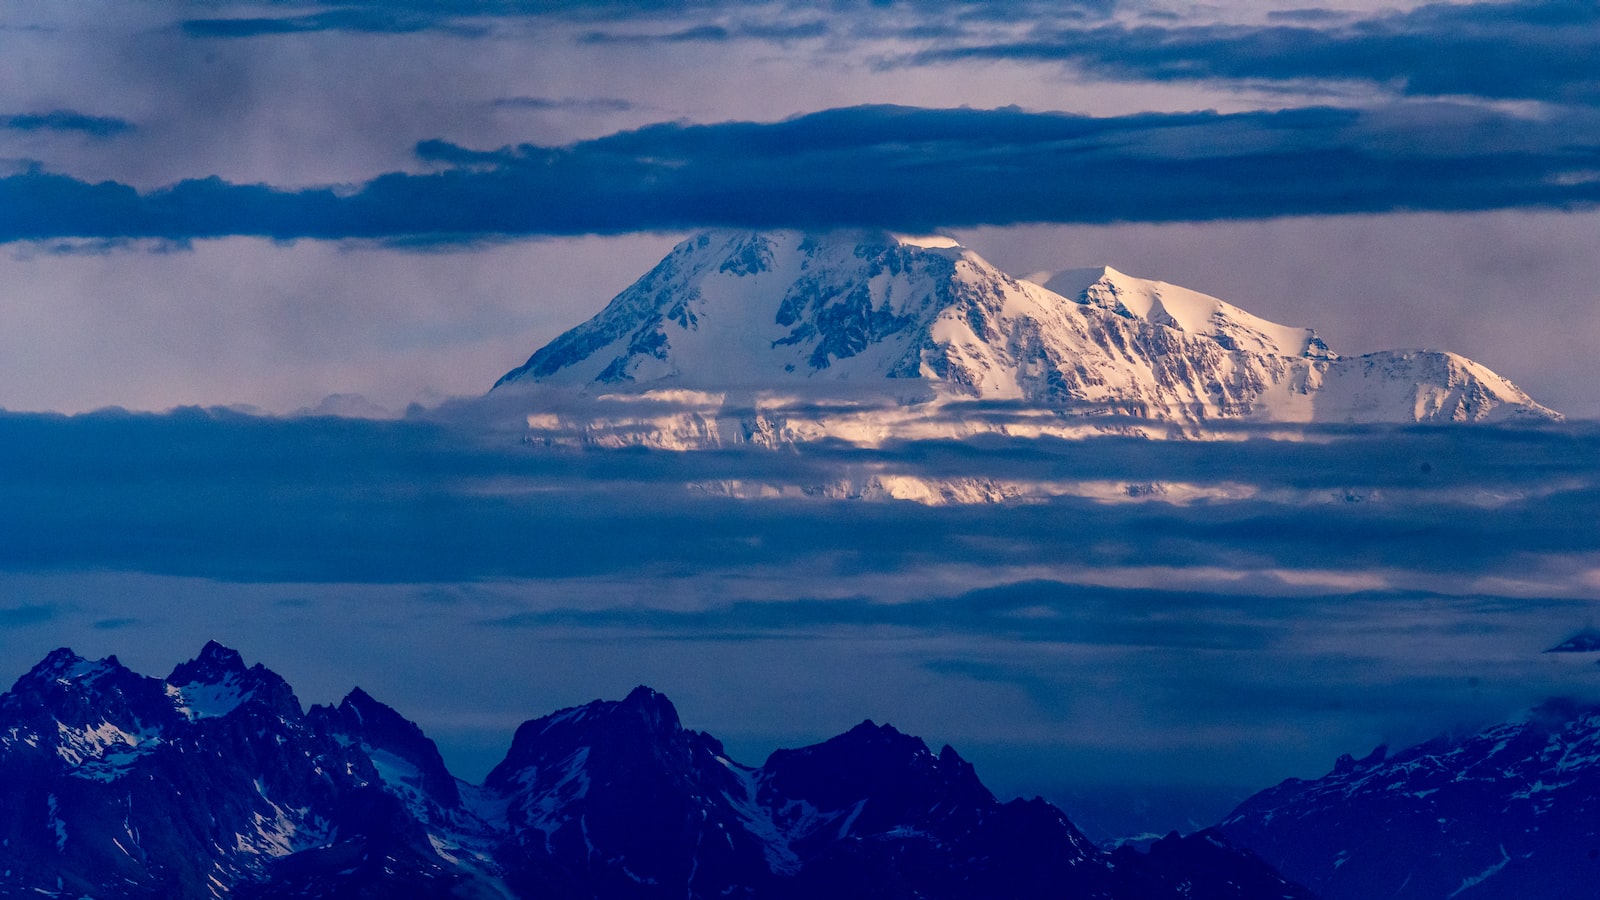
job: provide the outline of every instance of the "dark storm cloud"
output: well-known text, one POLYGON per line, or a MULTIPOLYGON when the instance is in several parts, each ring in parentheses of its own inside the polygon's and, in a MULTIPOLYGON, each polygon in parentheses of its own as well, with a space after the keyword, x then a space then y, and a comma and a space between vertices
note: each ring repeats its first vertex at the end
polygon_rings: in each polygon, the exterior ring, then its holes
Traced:
POLYGON ((1588 0, 1520 0, 1507 3, 1431 4, 1403 12, 1389 12, 1348 22, 1312 10, 1277 16, 1269 25, 1107 25, 1091 28, 1042 27, 1025 39, 986 43, 980 39, 930 48, 895 62, 917 64, 972 60, 1060 61, 1105 78, 1173 80, 1241 79, 1266 81, 1352 79, 1394 85, 1407 94, 1422 96, 1470 95, 1478 97, 1592 104, 1600 100, 1600 7, 1588 0))
POLYGON ((1512 598, 1472 587, 1473 579, 1514 581, 1575 553, 1579 570, 1600 560, 1600 426, 1310 429, 1302 443, 1252 437, 1204 443, 1129 439, 933 441, 862 450, 807 445, 791 451, 566 451, 525 446, 500 417, 459 405, 424 419, 387 422, 326 418, 272 419, 193 409, 166 414, 0 415, 0 578, 11 597, 0 615, 11 653, 34 658, 64 638, 108 648, 233 636, 289 657, 329 659, 341 685, 356 671, 387 673, 398 703, 436 695, 438 709, 497 709, 556 683, 584 697, 612 682, 657 684, 770 748, 802 731, 808 742, 868 713, 933 736, 954 728, 1021 791, 1075 770, 1225 783, 1300 772, 1395 735, 1407 740, 1595 681, 1593 665, 1556 668, 1542 650, 1583 624, 1592 602, 1512 598), (688 488, 703 481, 820 485, 876 472, 923 476, 1247 482, 1262 493, 1239 501, 1105 503, 1068 496, 1032 505, 939 506, 821 498, 737 501, 688 488), (1368 589, 1309 585, 1300 575, 1376 576, 1401 568, 1414 585, 1368 589), (786 698, 803 696, 810 717, 797 726, 786 698), (1113 580, 1123 567, 1148 571, 1127 584, 1113 580))
POLYGON ((626 112, 637 108, 637 104, 632 101, 613 97, 552 97, 517 96, 497 98, 490 102, 495 108, 542 111, 622 112, 626 112))
POLYGON ((91 627, 96 630, 109 631, 124 629, 145 623, 145 620, 131 617, 115 617, 92 621, 91 627))
POLYGON ((779 42, 822 37, 831 33, 828 24, 822 20, 796 23, 744 24, 729 28, 719 25, 702 25, 661 33, 636 33, 609 31, 589 31, 580 36, 578 41, 589 44, 702 43, 722 43, 734 40, 746 39, 779 42))
MULTIPOLYGON (((486 22, 547 19, 617 23, 681 23, 681 28, 641 33, 601 30, 579 39, 602 43, 614 40, 626 42, 720 40, 733 36, 779 42, 829 33, 828 24, 816 18, 817 5, 796 0, 765 2, 742 0, 414 0, 332 1, 307 5, 322 8, 317 12, 262 17, 260 4, 238 3, 230 5, 257 15, 187 19, 180 25, 186 33, 203 38, 246 38, 319 31, 406 33, 435 28, 481 34, 486 22), (720 14, 798 19, 740 24, 731 29, 694 20, 720 14)), ((856 21, 870 21, 873 16, 911 11, 925 22, 909 27, 910 34, 961 34, 959 22, 1013 22, 1030 19, 1058 21, 1105 17, 1115 8, 1115 0, 901 0, 831 0, 825 11, 835 16, 856 15, 856 21)))
POLYGON ((31 132, 45 131, 52 132, 74 132, 98 138, 109 138, 132 131, 135 126, 129 121, 114 117, 90 115, 71 110, 54 110, 42 113, 0 115, 0 130, 31 132))
MULTIPOLYGON (((596 610, 570 609, 520 613, 483 622, 497 628, 544 629, 559 627, 626 629, 660 635, 690 635, 699 638, 726 633, 740 638, 780 635, 790 638, 827 635, 840 629, 887 628, 1021 641, 1120 647, 1244 650, 1263 647, 1272 638, 1272 628, 1234 615, 1242 605, 1239 598, 1190 592, 1103 588, 1044 581, 1030 581, 975 591, 953 597, 901 603, 881 603, 868 598, 738 602, 690 611, 630 607, 596 610)), ((1247 598, 1242 604, 1265 609, 1278 603, 1277 599, 1247 598)))
POLYGON ((418 156, 443 166, 437 173, 382 175, 353 191, 289 190, 202 178, 145 194, 113 182, 94 184, 35 170, 0 179, 0 241, 61 237, 197 237, 255 235, 277 238, 424 237, 445 241, 487 235, 611 233, 706 226, 872 226, 914 229, 1026 222, 1180 221, 1409 210, 1475 210, 1514 207, 1571 207, 1600 201, 1600 117, 1585 111, 1530 121, 1471 107, 1429 105, 1367 111, 1315 108, 1277 112, 1149 114, 1102 118, 1005 110, 942 110, 881 106, 835 109, 775 123, 660 124, 561 147, 525 145, 481 152, 434 140, 417 145, 418 156))
POLYGON ((183 20, 180 26, 185 33, 195 37, 210 38, 243 38, 314 32, 348 32, 378 34, 408 34, 426 31, 440 31, 466 37, 478 37, 488 34, 487 27, 465 24, 452 17, 401 8, 376 7, 339 8, 313 14, 284 17, 220 18, 183 20))
MULTIPOLYGON (((492 23, 547 19, 613 23, 643 20, 667 24, 689 22, 709 14, 763 12, 767 14, 806 13, 805 4, 741 3, 734 0, 502 0, 489 0, 370 2, 326 2, 319 11, 275 16, 225 16, 186 19, 179 24, 183 32, 193 37, 212 39, 258 38, 316 32, 344 32, 378 34, 407 34, 435 30, 463 37, 482 37, 492 33, 492 23)), ((763 40, 782 41, 826 33, 825 24, 814 20, 798 23, 752 23, 729 29, 713 24, 686 24, 663 33, 631 34, 598 30, 579 39, 592 43, 660 41, 674 42, 728 39, 732 36, 763 40)), ((260 6, 240 4, 239 9, 260 12, 260 6)), ((866 2, 841 6, 870 7, 866 2)))
POLYGON ((594 44, 617 43, 684 43, 705 42, 720 43, 732 39, 732 33, 725 27, 713 25, 701 25, 667 33, 653 34, 629 34, 598 31, 589 32, 579 37, 579 42, 594 44))
MULTIPOLYGON (((1052 559, 1088 568, 1217 566, 1269 573, 1288 570, 1407 571, 1422 579, 1524 574, 1532 558, 1600 552, 1600 487, 1596 487, 1600 434, 1581 424, 1543 430, 1486 428, 1329 430, 1317 441, 1170 442, 1129 439, 931 442, 867 450, 806 447, 796 451, 566 452, 529 448, 512 432, 433 421, 383 422, 318 418, 282 420, 189 410, 166 415, 0 416, 0 569, 117 569, 255 581, 417 582, 734 570, 749 565, 796 566, 816 576, 892 573, 938 565, 1024 568, 1052 559), (1028 481, 1093 480, 1255 485, 1260 494, 1234 501, 1111 503, 1066 496, 1035 504, 926 507, 911 503, 808 499, 741 501, 690 488, 727 480, 807 487, 881 473, 929 478, 978 477, 1028 481), (1505 497, 1490 510, 1476 504, 1485 491, 1505 497)), ((971 611, 955 606, 869 613, 929 625, 971 611)), ((1047 591, 1030 590, 1027 596, 986 596, 985 610, 1054 603, 1047 591)), ((1297 593, 1293 584, 1267 573, 1237 587, 1255 593, 1297 593)), ((1117 641, 1157 640, 1154 630, 1116 637, 1117 641)), ((1196 641, 1225 640, 1214 629, 1196 641)))

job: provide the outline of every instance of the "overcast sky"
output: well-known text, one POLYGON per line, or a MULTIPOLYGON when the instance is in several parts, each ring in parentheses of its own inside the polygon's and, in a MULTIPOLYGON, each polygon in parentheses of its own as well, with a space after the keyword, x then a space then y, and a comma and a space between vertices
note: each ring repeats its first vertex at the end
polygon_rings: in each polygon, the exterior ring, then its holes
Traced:
POLYGON ((17 413, 237 405, 281 414, 354 393, 390 410, 480 394, 542 344, 590 315, 697 228, 874 226, 948 232, 1014 275, 1100 263, 1206 291, 1273 320, 1316 328, 1338 353, 1420 346, 1466 353, 1575 419, 1600 418, 1600 7, 1588 0, 1440 4, 1047 0, 764 3, 591 0, 417 0, 323 3, 0 0, 0 410, 0 682, 62 643, 159 674, 215 637, 287 675, 307 700, 328 702, 357 682, 437 735, 463 775, 481 775, 522 718, 651 682, 753 764, 775 746, 823 739, 868 716, 961 748, 1002 791, 1115 779, 1235 785, 1324 772, 1335 755, 1495 718, 1551 693, 1593 694, 1600 668, 1538 652, 1594 619, 1599 441, 1587 423, 1547 432, 1359 432, 1303 444, 1130 442, 910 448, 901 460, 828 454, 536 455, 448 404, 432 418, 370 423, 207 414, 61 416, 17 413), (1110 503, 1070 496, 1029 508, 928 509, 905 503, 731 501, 685 487, 731 479, 808 486, 830 481, 840 467, 1213 486, 1212 501, 1110 503))

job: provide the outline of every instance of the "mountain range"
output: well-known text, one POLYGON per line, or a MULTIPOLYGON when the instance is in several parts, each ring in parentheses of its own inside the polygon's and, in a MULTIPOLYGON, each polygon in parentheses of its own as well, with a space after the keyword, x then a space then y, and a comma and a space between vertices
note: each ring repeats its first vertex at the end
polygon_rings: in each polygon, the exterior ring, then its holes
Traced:
POLYGON ((1360 760, 1344 755, 1327 775, 1313 780, 1290 779, 1243 802, 1218 828, 1230 841, 1251 848, 1327 900, 1366 900, 1379 897, 1400 900, 1522 900, 1533 897, 1595 897, 1600 879, 1600 706, 1553 699, 1509 721, 1463 736, 1446 736, 1394 753, 1381 746, 1360 760))
POLYGON ((530 898, 996 898, 1432 900, 1591 896, 1600 868, 1600 706, 1557 699, 1478 732, 1444 736, 1395 753, 1382 746, 1360 759, 1345 755, 1321 779, 1288 779, 1245 800, 1215 827, 1156 840, 1144 850, 1093 845, 1058 808, 1040 799, 999 801, 958 753, 869 721, 816 745, 776 751, 758 768, 735 762, 713 736, 684 728, 668 698, 646 687, 529 720, 516 729, 505 757, 479 785, 455 778, 421 728, 358 688, 334 705, 303 708, 283 678, 214 641, 163 679, 138 675, 112 657, 89 661, 65 649, 53 651, 0 698, 0 896, 127 898, 305 897, 530 898))
POLYGON ((714 737, 684 728, 667 697, 642 686, 620 701, 596 701, 528 721, 517 728, 505 759, 478 785, 454 778, 422 729, 357 688, 336 705, 304 709, 282 677, 212 642, 163 679, 136 674, 112 657, 89 661, 64 648, 50 653, 0 699, 0 895, 120 898, 310 897, 409 898, 1044 898, 1296 900, 1313 896, 1212 831, 1160 840, 1147 851, 1098 849, 1059 810, 1041 800, 998 801, 952 748, 931 751, 921 740, 869 721, 818 745, 774 752, 760 768, 734 762, 714 737))
POLYGON ((871 444, 893 437, 964 435, 987 430, 1019 434, 1080 434, 1127 429, 1156 436, 1199 436, 1218 423, 1370 423, 1548 421, 1561 418, 1487 367, 1454 353, 1430 350, 1385 351, 1352 357, 1337 355, 1313 330, 1272 323, 1211 296, 1103 267, 1059 272, 1039 283, 1010 276, 951 239, 870 232, 716 232, 692 236, 589 320, 559 336, 496 382, 494 393, 530 385, 576 388, 604 401, 655 401, 582 421, 570 417, 529 415, 530 430, 583 435, 589 442, 687 447, 736 443, 778 444, 824 438, 871 444))

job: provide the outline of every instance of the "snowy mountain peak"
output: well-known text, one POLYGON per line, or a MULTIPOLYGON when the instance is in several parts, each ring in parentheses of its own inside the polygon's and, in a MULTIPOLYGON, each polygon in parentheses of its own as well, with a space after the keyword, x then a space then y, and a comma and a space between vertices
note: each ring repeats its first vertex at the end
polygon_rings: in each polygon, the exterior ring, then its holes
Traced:
POLYGON ((1314 330, 1270 322, 1212 296, 1161 281, 1132 277, 1106 265, 1097 268, 1067 270, 1053 274, 1043 285, 1049 290, 1084 304, 1119 315, 1213 339, 1227 349, 1261 354, 1331 360, 1338 358, 1316 334, 1314 330))
POLYGON ((176 666, 165 682, 165 691, 175 709, 191 720, 226 716, 247 703, 257 703, 272 713, 298 717, 301 713, 299 702, 283 678, 258 663, 247 668, 241 655, 234 650, 211 640, 196 658, 176 666))
POLYGON ((998 401, 1077 421, 1139 420, 1178 426, 1177 433, 1193 434, 1206 422, 1228 419, 1281 422, 1543 421, 1560 418, 1487 368, 1454 355, 1429 351, 1339 357, 1311 329, 1270 322, 1210 295, 1103 267, 1060 271, 1038 283, 1013 278, 952 239, 856 230, 818 233, 711 231, 691 237, 588 321, 559 336, 497 382, 495 387, 534 383, 580 388, 602 396, 696 391, 719 402, 730 396, 861 397, 868 394, 898 413, 850 423, 806 423, 756 416, 723 435, 716 415, 664 427, 684 434, 663 438, 663 445, 793 439, 883 434, 953 401, 998 401))
POLYGON ((1007 296, 1044 293, 1036 286, 1019 284, 949 238, 896 236, 886 232, 842 231, 809 234, 791 231, 759 232, 705 232, 681 243, 664 260, 589 321, 558 338, 496 384, 535 381, 575 385, 623 385, 666 381, 706 387, 798 385, 810 381, 940 377, 934 370, 948 371, 947 346, 932 334, 942 316, 958 328, 967 308, 977 303, 999 309, 1007 296))
POLYGON ((68 648, 57 648, 16 681, 12 689, 13 693, 39 698, 37 702, 52 707, 70 717, 79 714, 75 712, 66 713, 65 709, 80 710, 87 704, 95 702, 95 696, 109 691, 120 692, 128 683, 139 679, 114 656, 93 660, 81 656, 68 648))
MULTIPOLYGON (((18 681, 53 680, 76 677, 81 674, 89 667, 97 666, 95 662, 88 660, 66 647, 62 647, 52 651, 18 681)), ((115 663, 115 658, 110 658, 99 663, 115 663)))

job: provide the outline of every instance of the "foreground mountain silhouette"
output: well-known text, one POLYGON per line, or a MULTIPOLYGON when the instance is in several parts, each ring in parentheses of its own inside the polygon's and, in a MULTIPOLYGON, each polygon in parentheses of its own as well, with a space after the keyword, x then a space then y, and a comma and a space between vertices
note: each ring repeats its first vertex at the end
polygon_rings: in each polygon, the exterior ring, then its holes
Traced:
MULTIPOLYGON (((877 396, 932 417, 954 401, 983 401, 1077 417, 1117 417, 1194 429, 1226 420, 1286 423, 1549 421, 1558 416, 1486 367, 1453 353, 1425 350, 1387 351, 1351 358, 1336 355, 1312 330, 1270 323, 1211 296, 1103 268, 1059 273, 1042 285, 1011 277, 948 238, 909 238, 880 232, 706 232, 685 241, 593 318, 560 336, 496 382, 497 391, 519 383, 587 387, 594 393, 694 391, 723 403, 750 395, 877 396)), ((758 409, 741 438, 756 441, 792 418, 758 409)), ((791 437, 844 436, 874 427, 870 419, 843 429, 794 427, 791 437)), ((724 426, 719 441, 741 440, 724 426)))
POLYGON ((1040 800, 1000 803, 951 747, 933 754, 921 740, 869 721, 817 746, 775 752, 759 769, 733 762, 712 736, 684 729, 667 698, 642 686, 620 701, 597 701, 527 722, 517 729, 507 756, 480 786, 454 779, 422 730, 357 688, 338 704, 303 710, 283 678, 214 642, 163 679, 136 675, 112 657, 91 662, 63 648, 50 654, 0 699, 0 896, 127 898, 278 897, 447 898, 1124 898, 1132 900, 1311 898, 1252 855, 1232 849, 1215 831, 1161 840, 1148 852, 1096 849, 1054 807, 1040 800))
POLYGON ((1511 721, 1465 736, 1443 737, 1392 754, 1382 746, 1361 760, 1343 756, 1328 775, 1308 781, 1292 779, 1247 799, 1218 827, 1231 841, 1253 849, 1328 900, 1366 900, 1379 897, 1400 900, 1509 900, 1600 896, 1600 706, 1554 699, 1511 721))

